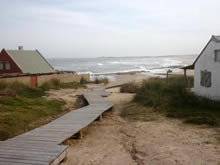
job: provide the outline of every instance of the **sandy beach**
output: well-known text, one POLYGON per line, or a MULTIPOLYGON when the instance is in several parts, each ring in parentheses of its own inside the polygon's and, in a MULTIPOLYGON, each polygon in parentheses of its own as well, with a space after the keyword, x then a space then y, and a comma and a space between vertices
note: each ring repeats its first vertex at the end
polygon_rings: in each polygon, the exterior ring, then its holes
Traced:
POLYGON ((131 94, 124 94, 118 93, 118 88, 109 90, 113 92, 113 94, 107 98, 115 104, 113 111, 105 113, 102 121, 93 122, 85 131, 84 138, 81 140, 73 140, 65 161, 62 165, 96 165, 100 164, 113 165, 119 164, 123 165, 161 164, 165 165, 176 164, 190 165, 211 164, 218 164, 219 162, 220 147, 215 137, 216 131, 205 127, 200 127, 183 124, 180 120, 171 120, 158 114, 159 115, 154 116, 154 120, 150 120, 147 122, 132 122, 125 120, 118 115, 121 109, 132 99, 133 95, 131 94))
MULTIPOLYGON (((70 140, 71 147, 68 152, 66 160, 61 165, 97 165, 101 164, 110 165, 132 165, 155 164, 168 165, 172 164, 191 165, 211 164, 216 165, 220 164, 220 147, 218 139, 218 130, 213 128, 211 129, 205 126, 199 126, 184 124, 181 120, 166 118, 166 117, 156 113, 153 116, 149 115, 149 121, 144 122, 140 121, 132 122, 124 119, 119 115, 121 110, 129 106, 130 102, 134 96, 134 94, 120 93, 120 88, 118 87, 108 89, 112 94, 107 99, 111 101, 114 105, 113 110, 105 113, 102 121, 96 121, 89 126, 84 131, 84 137, 80 140, 70 140)), ((139 74, 132 75, 126 74, 128 75, 116 75, 117 80, 109 84, 109 86, 132 81, 139 82, 144 79, 150 78, 151 76, 139 74)))

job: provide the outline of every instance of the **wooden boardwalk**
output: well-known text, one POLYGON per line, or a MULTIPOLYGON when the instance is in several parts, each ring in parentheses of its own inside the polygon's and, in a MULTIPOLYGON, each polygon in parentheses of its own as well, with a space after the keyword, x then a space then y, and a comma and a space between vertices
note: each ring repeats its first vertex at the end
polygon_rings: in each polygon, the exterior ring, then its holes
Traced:
POLYGON ((102 113, 112 108, 113 105, 103 97, 109 95, 109 93, 104 91, 104 89, 100 88, 99 89, 95 89, 89 92, 82 93, 89 105, 85 107, 72 111, 49 123, 45 125, 15 137, 2 142, 0 142, 0 165, 53 165, 58 164, 65 158, 68 147, 60 144, 67 139, 80 132, 91 123, 98 118, 102 116, 102 113))

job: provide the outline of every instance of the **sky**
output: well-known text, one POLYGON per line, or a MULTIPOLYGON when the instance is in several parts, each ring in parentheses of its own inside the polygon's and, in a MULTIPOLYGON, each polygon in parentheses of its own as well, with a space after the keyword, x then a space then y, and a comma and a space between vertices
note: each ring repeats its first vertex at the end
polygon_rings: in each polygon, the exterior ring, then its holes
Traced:
POLYGON ((109 56, 149 56, 172 55, 199 54, 212 35, 220 35, 220 27, 219 14, 220 0, 64 0, 0 0, 0 48, 15 49, 20 45, 27 49, 37 49, 47 58, 57 57, 64 58, 98 57, 109 56))

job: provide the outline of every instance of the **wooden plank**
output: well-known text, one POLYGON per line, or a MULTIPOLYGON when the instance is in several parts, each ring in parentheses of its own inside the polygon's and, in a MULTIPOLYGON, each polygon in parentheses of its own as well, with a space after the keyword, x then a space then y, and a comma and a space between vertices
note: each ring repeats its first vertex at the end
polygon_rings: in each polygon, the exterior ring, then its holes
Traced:
POLYGON ((32 151, 28 149, 22 149, 24 150, 18 149, 11 149, 3 150, 5 149, 0 149, 0 153, 6 153, 11 154, 15 153, 19 152, 17 153, 28 154, 33 154, 33 155, 37 154, 35 155, 40 154, 44 154, 52 156, 54 156, 58 153, 61 151, 58 151, 50 150, 50 152, 46 151, 39 151, 41 152, 36 151, 32 151))
POLYGON ((64 160, 67 154, 67 150, 65 150, 65 151, 61 153, 61 154, 57 156, 58 157, 49 164, 51 165, 59 165, 61 161, 62 162, 64 160))
MULTIPOLYGON (((0 162, 0 165, 27 165, 27 164, 15 162, 0 162)), ((30 164, 29 163, 29 165, 30 165, 30 164)))
POLYGON ((3 159, 13 159, 26 160, 39 161, 50 162, 54 160, 57 156, 53 156, 41 155, 18 155, 14 154, 14 155, 5 154, 1 154, 0 156, 0 160, 3 159))
POLYGON ((48 163, 48 161, 42 161, 28 160, 15 159, 1 158, 0 157, 0 162, 5 162, 5 165, 6 165, 11 162, 14 163, 20 163, 32 165, 47 165, 48 163))
POLYGON ((59 151, 55 151, 51 149, 50 151, 30 151, 25 149, 18 151, 20 150, 14 149, 16 150, 10 150, 8 149, 4 151, 1 150, 0 153, 1 153, 0 155, 19 155, 34 156, 49 156, 47 157, 52 156, 52 157, 56 156, 61 152, 65 150, 65 149, 59 151))
POLYGON ((90 92, 83 93, 84 98, 86 99, 89 104, 88 106, 79 109, 68 113, 53 121, 44 126, 39 127, 21 135, 15 137, 3 142, 0 142, 0 165, 8 165, 35 164, 37 165, 42 164, 46 164, 57 165, 65 158, 68 146, 59 146, 57 145, 79 132, 82 138, 82 129, 88 126, 92 122, 98 118, 102 119, 102 113, 110 109, 113 105, 101 96, 106 96, 110 94, 104 91, 103 87, 102 89, 96 89, 90 92))
POLYGON ((55 146, 46 147, 42 146, 36 147, 38 146, 25 146, 27 145, 21 146, 22 145, 18 146, 5 146, 1 145, 0 151, 1 154, 4 152, 5 149, 6 151, 11 150, 16 150, 31 151, 37 151, 48 152, 50 151, 59 152, 65 149, 66 148, 58 148, 55 146), (3 152, 1 152, 2 151, 3 149, 3 152))

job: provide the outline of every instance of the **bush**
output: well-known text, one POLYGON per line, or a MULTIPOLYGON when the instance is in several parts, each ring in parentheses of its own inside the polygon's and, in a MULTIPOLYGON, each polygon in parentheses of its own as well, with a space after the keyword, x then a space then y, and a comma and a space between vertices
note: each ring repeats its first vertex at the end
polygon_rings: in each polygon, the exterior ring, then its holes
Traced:
POLYGON ((134 101, 145 106, 149 106, 153 107, 161 112, 165 112, 168 117, 180 118, 184 119, 186 123, 203 124, 208 124, 214 126, 220 125, 220 102, 197 96, 192 92, 190 90, 181 77, 174 78, 170 78, 169 83, 167 83, 166 79, 158 78, 153 78, 149 80, 143 81, 142 85, 137 91, 134 101))
POLYGON ((15 81, 13 82, 8 84, 8 87, 13 90, 17 91, 22 90, 26 88, 28 88, 28 86, 24 84, 17 81, 15 81))
POLYGON ((65 83, 60 82, 58 79, 52 79, 48 81, 43 83, 40 87, 42 89, 46 91, 46 90, 53 89, 68 88, 72 88, 76 89, 80 87, 81 87, 85 88, 86 86, 77 82, 73 82, 65 83))
POLYGON ((186 85, 182 79, 183 78, 173 78, 169 80, 169 83, 167 83, 166 79, 158 78, 153 78, 148 80, 144 80, 142 83, 141 88, 138 89, 135 99, 135 101, 140 102, 141 102, 146 105, 156 107, 161 105, 161 103, 165 104, 174 105, 172 106, 184 105, 193 104, 198 101, 198 97, 194 95, 186 85))
POLYGON ((16 91, 9 88, 4 88, 6 89, 0 90, 0 95, 3 96, 11 96, 15 97, 16 95, 16 91))
POLYGON ((105 85, 109 83, 109 82, 108 78, 96 78, 94 82, 96 84, 104 83, 105 85))
POLYGON ((15 81, 11 83, 1 82, 0 83, 0 95, 7 96, 15 96, 22 91, 29 88, 28 86, 24 84, 17 81, 15 81))
POLYGON ((41 88, 45 90, 54 89, 59 89, 60 87, 60 83, 61 85, 60 80, 56 79, 52 79, 48 81, 43 83, 40 87, 41 88))
POLYGON ((34 98, 41 97, 45 95, 45 90, 41 88, 26 88, 22 90, 17 92, 19 96, 21 96, 29 98, 34 98))
MULTIPOLYGON (((47 100, 41 96, 45 95, 45 90, 49 88, 48 82, 43 85, 43 88, 31 88, 28 86, 18 82, 14 82, 6 84, 1 82, 0 85, 1 91, 0 89, 0 94, 5 96, 0 97, 0 140, 4 140, 14 136, 31 129, 31 124, 38 123, 44 123, 46 122, 45 118, 53 116, 54 117, 62 112, 62 107, 66 102, 59 100, 47 100), (17 97, 10 97, 15 96, 17 97)), ((53 79, 50 83, 54 86, 58 86, 59 82, 53 79)))
POLYGON ((126 83, 128 84, 123 84, 120 89, 120 92, 123 93, 136 93, 138 89, 138 85, 134 83, 126 83))
POLYGON ((50 89, 50 85, 49 82, 45 82, 39 87, 44 90, 45 90, 45 91, 50 89))
POLYGON ((87 82, 87 80, 83 77, 81 77, 80 82, 80 84, 86 84, 87 82))
POLYGON ((61 83, 60 80, 56 79, 51 79, 50 81, 53 86, 58 87, 59 87, 61 83))
POLYGON ((128 104, 127 103, 120 113, 120 116, 128 120, 133 121, 137 121, 137 120, 146 122, 147 121, 152 121, 157 119, 157 116, 152 109, 144 106, 132 103, 128 104))
POLYGON ((0 82, 0 90, 2 90, 6 88, 7 87, 7 83, 5 81, 1 81, 3 82, 0 82))
POLYGON ((49 120, 44 120, 46 119, 53 118, 57 115, 63 112, 62 108, 61 108, 65 103, 64 101, 58 100, 47 100, 41 97, 35 98, 28 98, 20 96, 15 98, 9 97, 1 97, 0 100, 0 115, 0 128, 0 140, 5 140, 9 138, 27 131, 33 128, 37 127, 42 124, 44 124, 49 120), (37 122, 37 124, 34 123, 37 122))

